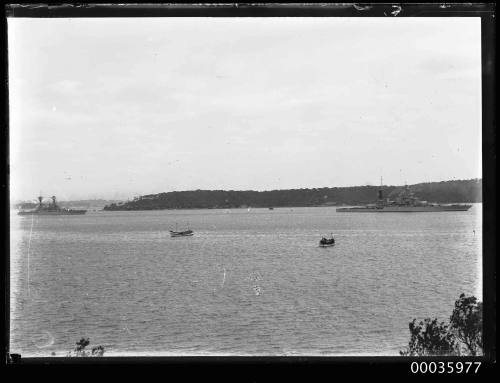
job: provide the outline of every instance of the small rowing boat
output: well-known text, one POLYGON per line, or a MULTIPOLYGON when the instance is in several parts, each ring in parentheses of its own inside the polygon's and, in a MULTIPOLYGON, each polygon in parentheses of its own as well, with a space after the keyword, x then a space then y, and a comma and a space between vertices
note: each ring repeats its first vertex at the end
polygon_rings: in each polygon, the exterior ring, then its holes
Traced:
POLYGON ((171 237, 176 237, 189 236, 193 236, 193 234, 194 234, 192 230, 180 231, 174 231, 170 230, 170 233, 171 237))

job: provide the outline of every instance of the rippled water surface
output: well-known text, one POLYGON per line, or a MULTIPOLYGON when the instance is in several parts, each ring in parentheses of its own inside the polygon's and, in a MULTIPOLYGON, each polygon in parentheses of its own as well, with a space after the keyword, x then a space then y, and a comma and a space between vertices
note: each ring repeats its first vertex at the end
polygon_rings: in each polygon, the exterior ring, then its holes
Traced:
POLYGON ((11 216, 11 294, 10 349, 25 356, 51 355, 64 356, 82 336, 89 337, 92 345, 104 345, 107 355, 206 355, 395 355, 406 346, 409 338, 408 323, 411 319, 429 317, 448 318, 460 293, 472 294, 481 299, 481 244, 482 240, 481 205, 476 203, 468 212, 407 213, 337 213, 334 208, 298 208, 121 212, 90 212, 83 216, 11 216), (188 226, 196 232, 193 237, 170 238, 167 231, 177 224, 180 230, 188 226), (318 248, 318 239, 333 232, 336 239, 336 247, 318 248))

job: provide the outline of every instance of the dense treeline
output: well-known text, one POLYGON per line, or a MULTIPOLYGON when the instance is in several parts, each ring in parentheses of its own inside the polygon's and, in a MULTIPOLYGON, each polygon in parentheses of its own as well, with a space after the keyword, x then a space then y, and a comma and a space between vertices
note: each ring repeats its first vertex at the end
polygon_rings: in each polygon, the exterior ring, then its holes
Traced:
MULTIPOLYGON (((358 186, 354 187, 344 187, 261 191, 244 191, 205 190, 185 191, 179 191, 149 195, 145 195, 124 203, 113 203, 104 207, 104 210, 147 210, 170 209, 236 208, 243 207, 292 207, 330 205, 352 205, 370 203, 376 200, 379 186, 358 186)), ((422 200, 444 203, 451 202, 465 203, 467 202, 482 202, 482 183, 480 179, 425 183, 410 185, 410 189, 422 200)), ((383 192, 385 197, 393 198, 402 190, 402 186, 383 186, 383 192)))
POLYGON ((463 180, 458 181, 452 181, 440 182, 424 183, 413 185, 411 189, 421 200, 425 200, 431 202, 445 203, 452 202, 482 202, 482 184, 481 180, 463 180))

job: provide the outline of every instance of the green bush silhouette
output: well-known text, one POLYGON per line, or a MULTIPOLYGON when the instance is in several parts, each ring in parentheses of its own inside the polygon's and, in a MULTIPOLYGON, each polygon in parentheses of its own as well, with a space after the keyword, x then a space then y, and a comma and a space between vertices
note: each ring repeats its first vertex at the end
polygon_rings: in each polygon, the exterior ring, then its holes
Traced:
POLYGON ((472 356, 481 355, 483 351, 482 330, 482 302, 480 302, 473 296, 467 297, 462 293, 456 303, 448 324, 444 322, 438 322, 437 318, 433 319, 427 318, 417 324, 415 319, 409 323, 410 336, 410 340, 406 349, 400 351, 400 355, 405 356, 461 355, 470 355, 472 356))

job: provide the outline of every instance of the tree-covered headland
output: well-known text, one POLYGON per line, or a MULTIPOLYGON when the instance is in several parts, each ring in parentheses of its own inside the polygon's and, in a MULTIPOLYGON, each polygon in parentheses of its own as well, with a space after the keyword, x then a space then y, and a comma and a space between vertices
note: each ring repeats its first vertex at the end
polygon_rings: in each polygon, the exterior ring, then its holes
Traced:
MULTIPOLYGON (((375 202, 380 186, 356 186, 352 187, 341 187, 260 191, 247 190, 243 191, 225 190, 207 190, 177 191, 155 194, 145 195, 135 198, 131 201, 106 205, 103 210, 150 210, 173 209, 195 209, 263 207, 333 206, 367 204, 375 202)), ((421 200, 438 203, 463 203, 482 202, 482 183, 479 179, 422 183, 410 185, 410 190, 421 200)), ((383 186, 384 198, 394 198, 405 186, 383 186)))

